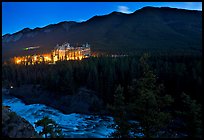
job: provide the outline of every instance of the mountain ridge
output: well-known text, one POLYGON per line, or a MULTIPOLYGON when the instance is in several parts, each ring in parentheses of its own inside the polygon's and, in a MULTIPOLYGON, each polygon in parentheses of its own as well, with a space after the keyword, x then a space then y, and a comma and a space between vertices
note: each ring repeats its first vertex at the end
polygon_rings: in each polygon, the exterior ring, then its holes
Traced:
MULTIPOLYGON (((171 10, 173 9, 177 10, 190 11, 194 11, 203 13, 201 12, 203 11, 195 10, 190 10, 177 8, 167 7, 156 7, 150 6, 146 6, 141 8, 137 10, 136 9, 133 13, 129 13, 132 14, 141 10, 148 9, 148 10, 153 9, 171 9, 171 10)), ((58 24, 73 22, 78 23, 82 23, 83 22, 72 21, 63 21, 56 23, 47 25, 42 27, 37 27, 33 29, 27 28, 29 27, 23 28, 23 29, 11 34, 12 33, 6 33, 6 34, 1 37, 3 37, 7 35, 13 35, 26 29, 32 30, 32 31, 36 29, 36 28, 40 28, 39 29, 45 28, 52 25, 60 25, 58 24)), ((110 13, 105 15, 96 15, 92 17, 85 21, 82 21, 85 22, 95 17, 101 17, 113 14, 120 14, 127 15, 127 13, 117 12, 119 11, 114 11, 110 13)))
POLYGON ((7 59, 14 56, 21 55, 27 55, 21 49, 30 46, 41 46, 41 49, 37 50, 40 52, 34 52, 32 53, 49 52, 54 48, 56 44, 60 44, 64 42, 77 43, 82 43, 89 42, 93 53, 105 53, 109 54, 122 53, 138 53, 147 50, 151 52, 156 51, 173 52, 177 49, 176 51, 181 52, 193 51, 199 53, 202 48, 202 11, 173 8, 159 7, 144 7, 130 14, 126 14, 114 11, 109 14, 101 16, 95 16, 84 22, 64 21, 55 24, 51 24, 41 28, 30 29, 26 28, 12 35, 7 35, 2 37, 2 58, 7 59))

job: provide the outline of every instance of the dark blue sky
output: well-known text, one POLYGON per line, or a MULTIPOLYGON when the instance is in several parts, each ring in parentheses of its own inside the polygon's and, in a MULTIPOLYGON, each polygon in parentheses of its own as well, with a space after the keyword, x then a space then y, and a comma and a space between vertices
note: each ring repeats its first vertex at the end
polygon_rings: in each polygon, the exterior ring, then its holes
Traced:
POLYGON ((103 15, 108 14, 114 11, 118 11, 126 13, 131 13, 145 6, 149 6, 160 7, 164 6, 180 8, 185 9, 202 10, 202 2, 2 2, 2 35, 9 33, 11 34, 21 30, 26 27, 33 29, 37 27, 43 27, 47 25, 52 24, 58 23, 64 21, 76 21, 78 22, 85 21, 92 17, 96 15, 103 15))

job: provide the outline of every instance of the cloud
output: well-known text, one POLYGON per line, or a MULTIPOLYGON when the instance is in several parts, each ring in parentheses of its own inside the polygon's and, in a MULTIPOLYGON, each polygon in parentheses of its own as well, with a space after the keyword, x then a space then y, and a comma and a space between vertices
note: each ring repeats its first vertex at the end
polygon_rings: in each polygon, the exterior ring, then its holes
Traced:
POLYGON ((130 13, 132 12, 128 10, 130 9, 126 6, 118 6, 118 10, 117 11, 119 12, 126 13, 130 13))

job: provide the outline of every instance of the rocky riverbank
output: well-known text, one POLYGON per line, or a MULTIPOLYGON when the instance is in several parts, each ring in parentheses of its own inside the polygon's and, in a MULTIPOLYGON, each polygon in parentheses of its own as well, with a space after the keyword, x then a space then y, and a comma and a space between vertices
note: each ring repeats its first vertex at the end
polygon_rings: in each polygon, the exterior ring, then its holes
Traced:
POLYGON ((14 112, 10 110, 8 106, 2 106, 2 136, 5 138, 38 138, 40 137, 37 133, 34 128, 28 121, 23 118, 19 116, 14 112))

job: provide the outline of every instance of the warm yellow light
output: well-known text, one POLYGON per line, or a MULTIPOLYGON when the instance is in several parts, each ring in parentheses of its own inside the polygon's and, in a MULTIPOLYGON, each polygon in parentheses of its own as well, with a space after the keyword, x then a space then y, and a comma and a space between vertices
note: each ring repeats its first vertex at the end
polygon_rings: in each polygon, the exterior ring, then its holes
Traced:
POLYGON ((46 56, 44 57, 45 61, 51 61, 51 58, 50 58, 46 56))
POLYGON ((21 59, 17 59, 16 62, 18 65, 21 61, 21 59))
POLYGON ((90 56, 85 56, 86 53, 89 53, 90 55, 90 48, 71 48, 67 50, 55 50, 50 53, 43 54, 39 55, 35 55, 31 56, 30 55, 22 57, 16 57, 14 58, 14 62, 17 64, 23 64, 25 62, 29 62, 24 64, 34 64, 37 63, 35 62, 39 63, 44 61, 50 63, 55 63, 56 61, 63 60, 81 60, 85 58, 87 58, 90 56))
POLYGON ((58 61, 57 56, 54 56, 54 60, 53 58, 54 62, 58 61))
POLYGON ((34 61, 38 60, 37 59, 37 56, 34 56, 34 61))
POLYGON ((79 60, 82 60, 82 56, 79 56, 79 60))

